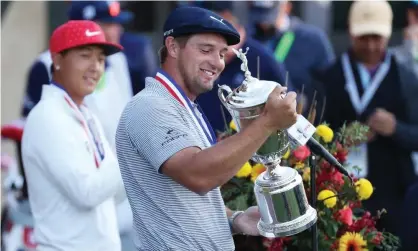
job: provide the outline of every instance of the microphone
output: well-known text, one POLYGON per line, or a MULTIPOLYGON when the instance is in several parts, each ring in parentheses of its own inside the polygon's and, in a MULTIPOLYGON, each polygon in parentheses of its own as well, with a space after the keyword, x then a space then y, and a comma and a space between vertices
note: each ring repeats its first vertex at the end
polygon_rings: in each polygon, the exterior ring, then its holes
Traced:
POLYGON ((287 130, 290 139, 293 144, 298 145, 307 145, 313 153, 323 158, 327 161, 333 166, 341 173, 349 178, 351 182, 353 182, 352 178, 347 171, 337 159, 330 153, 317 141, 312 137, 316 130, 316 128, 305 118, 299 114, 296 123, 289 128, 287 130))

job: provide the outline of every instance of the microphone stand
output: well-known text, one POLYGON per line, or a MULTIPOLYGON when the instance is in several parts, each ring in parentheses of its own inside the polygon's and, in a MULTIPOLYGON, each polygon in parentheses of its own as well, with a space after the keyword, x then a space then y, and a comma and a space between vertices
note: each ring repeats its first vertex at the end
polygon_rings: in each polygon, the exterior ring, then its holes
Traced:
MULTIPOLYGON (((316 163, 317 165, 316 156, 312 154, 311 154, 308 159, 310 168, 310 181, 311 201, 311 205, 315 210, 317 209, 316 200, 316 176, 315 178, 316 172, 316 163)), ((314 251, 318 251, 318 242, 317 223, 318 219, 313 225, 311 228, 311 232, 312 250, 314 251)))

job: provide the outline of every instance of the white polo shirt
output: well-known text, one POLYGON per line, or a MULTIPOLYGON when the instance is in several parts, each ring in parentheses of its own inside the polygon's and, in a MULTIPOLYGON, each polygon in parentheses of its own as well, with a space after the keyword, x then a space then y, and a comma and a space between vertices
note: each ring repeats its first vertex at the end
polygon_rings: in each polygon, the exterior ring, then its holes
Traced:
POLYGON ((98 133, 103 144, 104 158, 96 164, 95 155, 95 145, 92 137, 85 129, 80 121, 76 116, 76 112, 65 99, 65 91, 54 85, 44 85, 40 102, 34 107, 27 118, 22 141, 22 155, 28 187, 29 199, 35 223, 34 235, 40 251, 58 250, 71 251, 87 250, 92 251, 116 251, 121 250, 115 208, 115 197, 125 193, 117 161, 114 154, 104 136, 103 130, 98 120, 92 116, 98 128, 98 133))

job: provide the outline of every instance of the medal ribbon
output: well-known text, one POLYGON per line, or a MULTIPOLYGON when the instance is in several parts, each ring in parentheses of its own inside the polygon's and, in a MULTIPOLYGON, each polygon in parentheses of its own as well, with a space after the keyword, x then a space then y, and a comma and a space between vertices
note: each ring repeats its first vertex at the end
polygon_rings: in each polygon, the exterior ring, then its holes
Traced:
POLYGON ((346 52, 342 57, 342 64, 344 75, 346 82, 346 89, 349 95, 352 104, 355 110, 358 115, 362 114, 367 107, 374 96, 381 83, 390 70, 391 63, 390 60, 391 58, 388 52, 386 56, 384 62, 380 65, 378 70, 373 78, 372 78, 370 83, 363 83, 362 82, 363 86, 368 86, 361 98, 359 94, 348 55, 346 52))
MULTIPOLYGON (((93 146, 94 152, 94 156, 96 167, 99 168, 101 162, 104 158, 104 150, 103 143, 101 140, 98 129, 93 117, 89 114, 83 115, 83 113, 68 95, 66 92, 65 93, 64 98, 67 103, 74 112, 78 120, 82 126, 89 140, 89 145, 93 146)), ((65 91, 62 87, 58 84, 53 82, 50 83, 61 89, 65 91)), ((89 113, 86 110, 85 113, 89 113)))
POLYGON ((207 118, 201 110, 200 111, 202 115, 204 121, 201 121, 195 112, 192 103, 178 84, 167 75, 164 71, 160 70, 156 75, 155 79, 159 81, 177 101, 183 106, 184 106, 193 119, 195 123, 198 127, 204 134, 208 141, 209 145, 214 145, 216 142, 216 136, 207 118), (206 129, 203 124, 204 123, 206 124, 206 129))

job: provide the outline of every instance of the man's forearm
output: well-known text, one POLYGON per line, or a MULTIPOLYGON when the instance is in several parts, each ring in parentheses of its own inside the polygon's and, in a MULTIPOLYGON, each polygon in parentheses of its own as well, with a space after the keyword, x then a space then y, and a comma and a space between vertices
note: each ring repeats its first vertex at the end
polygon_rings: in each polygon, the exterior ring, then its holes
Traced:
POLYGON ((210 190, 225 183, 235 175, 245 162, 249 160, 252 156, 268 138, 272 131, 265 127, 265 122, 261 116, 259 119, 255 120, 246 128, 240 132, 219 142, 219 143, 214 146, 197 153, 191 163, 199 163, 199 167, 194 170, 196 176, 205 179, 208 183, 208 189, 210 190))

